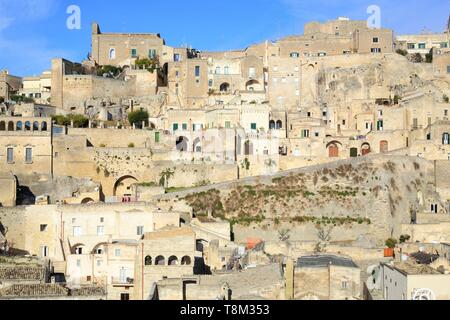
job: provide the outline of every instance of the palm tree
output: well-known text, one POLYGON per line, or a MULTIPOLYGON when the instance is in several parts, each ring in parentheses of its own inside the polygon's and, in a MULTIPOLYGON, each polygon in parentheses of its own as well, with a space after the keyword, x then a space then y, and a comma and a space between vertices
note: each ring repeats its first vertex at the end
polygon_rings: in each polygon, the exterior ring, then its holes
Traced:
POLYGON ((163 186, 164 188, 168 188, 169 180, 173 177, 175 172, 174 171, 170 169, 167 169, 161 173, 160 176, 160 186, 163 186))

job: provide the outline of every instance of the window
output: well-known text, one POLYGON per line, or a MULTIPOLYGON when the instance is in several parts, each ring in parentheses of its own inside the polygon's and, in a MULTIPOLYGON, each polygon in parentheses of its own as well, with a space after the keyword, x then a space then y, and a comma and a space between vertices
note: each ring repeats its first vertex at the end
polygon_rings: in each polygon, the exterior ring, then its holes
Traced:
POLYGON ((210 79, 208 82, 208 86, 211 87, 213 86, 213 80, 210 79))
POLYGON ((449 133, 444 133, 443 136, 443 145, 450 145, 450 137, 449 133))
POLYGON ((224 69, 224 73, 225 75, 229 75, 229 68, 227 65, 224 69))
POLYGON ((144 233, 144 226, 138 226, 137 229, 137 234, 138 236, 142 236, 144 233))
POLYGON ((103 262, 103 261, 99 259, 98 261, 97 259, 97 267, 98 267, 102 266, 103 262))
POLYGON ((256 69, 254 67, 250 67, 249 70, 249 76, 250 78, 254 78, 256 75, 256 69))
POLYGON ((257 130, 257 124, 255 123, 251 123, 251 130, 257 130))
POLYGON ((444 116, 447 117, 448 115, 448 110, 444 110, 444 116))
POLYGON ((410 49, 415 49, 415 43, 408 43, 407 48, 410 49))
POLYGON ((49 250, 47 246, 42 246, 41 249, 41 257, 44 258, 48 257, 49 250))
POLYGON ((418 46, 419 49, 426 49, 426 44, 424 43, 419 43, 418 46))
POLYGON ((97 235, 100 236, 104 236, 104 226, 97 226, 97 235))
POLYGON ((220 67, 216 67, 215 73, 216 75, 220 75, 221 71, 221 68, 220 67))
POLYGON ((73 225, 76 221, 76 218, 72 218, 72 223, 73 225))
POLYGON ((149 52, 149 58, 152 59, 156 58, 156 56, 157 54, 155 49, 150 49, 149 52))
POLYGON ((81 261, 79 258, 77 261, 77 267, 81 267, 81 261))
POLYGON ((180 58, 180 54, 174 54, 174 61, 177 62, 181 60, 180 58))
POLYGON ((83 248, 81 247, 77 247, 75 250, 75 254, 78 255, 82 255, 83 253, 83 248))
POLYGON ((116 57, 116 50, 113 48, 112 47, 109 51, 109 60, 114 60, 116 57))
POLYGON ((130 295, 127 293, 121 293, 121 299, 119 300, 124 301, 129 301, 130 299, 130 295))
POLYGON ((346 120, 342 120, 342 125, 346 126, 344 125, 346 125, 346 120))
POLYGON ((319 132, 315 132, 315 137, 319 137, 319 132))
POLYGON ((438 212, 438 205, 436 204, 431 204, 431 212, 437 214, 438 212))
POLYGON ((41 224, 40 227, 40 232, 44 232, 48 230, 47 229, 48 225, 46 224, 41 224))
POLYGON ((73 228, 73 235, 74 237, 78 237, 82 235, 82 228, 78 226, 74 227, 73 228))
POLYGON ((102 216, 100 219, 100 223, 104 223, 104 218, 102 216))
POLYGON ((195 66, 195 77, 200 77, 200 66, 195 66))
POLYGON ((179 71, 176 71, 175 74, 176 77, 179 77, 179 71))
POLYGON ((346 281, 342 281, 341 284, 341 289, 345 290, 346 289, 348 288, 348 282, 346 281))
POLYGON ((450 65, 448 65, 447 68, 447 73, 450 74, 450 65))
POLYGON ((26 148, 25 157, 25 162, 28 163, 32 163, 32 148, 26 148))
POLYGON ((310 135, 310 131, 308 130, 303 130, 302 133, 302 138, 309 138, 310 135))
POLYGON ((183 123, 182 125, 182 129, 183 131, 187 131, 188 129, 188 124, 187 123, 183 123))
POLYGON ((41 97, 41 93, 37 93, 35 94, 35 98, 36 98, 40 99, 41 97))
POLYGON ((173 126, 173 132, 177 131, 179 128, 179 127, 178 123, 174 123, 173 126))
POLYGON ((443 42, 440 44, 440 48, 448 48, 448 43, 447 42, 443 42))
POLYGON ((372 48, 371 51, 373 53, 381 53, 381 48, 372 48))
POLYGON ((115 256, 118 257, 121 255, 121 250, 119 249, 115 249, 115 256))
POLYGON ((230 129, 231 127, 231 122, 230 121, 226 121, 225 123, 225 127, 226 129, 230 129))
POLYGON ((137 58, 137 49, 133 49, 132 48, 131 53, 132 58, 137 58))
POLYGON ((12 163, 14 162, 14 158, 13 153, 14 155, 14 149, 12 148, 7 148, 7 163, 12 163))
POLYGON ((379 38, 378 37, 374 37, 373 39, 373 43, 379 43, 379 38))
POLYGON ((291 58, 299 58, 299 56, 300 56, 298 52, 292 52, 290 55, 291 58))

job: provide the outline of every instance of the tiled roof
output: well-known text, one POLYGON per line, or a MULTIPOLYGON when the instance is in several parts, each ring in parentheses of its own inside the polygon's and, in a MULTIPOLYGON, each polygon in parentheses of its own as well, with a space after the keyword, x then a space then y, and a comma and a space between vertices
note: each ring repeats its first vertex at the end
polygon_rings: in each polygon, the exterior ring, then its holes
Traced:
POLYGON ((59 285, 53 284, 16 284, 0 290, 0 297, 41 297, 64 296, 68 296, 68 290, 63 287, 59 285))
POLYGON ((0 280, 30 280, 43 281, 45 276, 45 268, 40 267, 18 266, 0 266, 0 280))
POLYGON ((84 288, 75 289, 71 290, 71 296, 101 296, 106 295, 106 291, 104 287, 82 287, 84 288))
POLYGON ((359 268, 351 259, 332 255, 315 255, 313 256, 305 256, 298 259, 297 263, 297 267, 302 268, 315 268, 326 267, 330 265, 334 266, 338 266, 352 268, 359 268))

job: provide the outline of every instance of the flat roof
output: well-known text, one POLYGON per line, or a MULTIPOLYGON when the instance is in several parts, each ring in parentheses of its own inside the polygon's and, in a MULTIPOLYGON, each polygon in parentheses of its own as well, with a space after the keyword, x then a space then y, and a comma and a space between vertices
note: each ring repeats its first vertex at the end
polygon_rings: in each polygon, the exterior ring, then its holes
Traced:
POLYGON ((297 267, 302 268, 317 268, 326 267, 330 265, 337 266, 352 268, 359 268, 352 260, 348 258, 331 255, 315 255, 313 256, 308 256, 300 257, 297 261, 297 267))

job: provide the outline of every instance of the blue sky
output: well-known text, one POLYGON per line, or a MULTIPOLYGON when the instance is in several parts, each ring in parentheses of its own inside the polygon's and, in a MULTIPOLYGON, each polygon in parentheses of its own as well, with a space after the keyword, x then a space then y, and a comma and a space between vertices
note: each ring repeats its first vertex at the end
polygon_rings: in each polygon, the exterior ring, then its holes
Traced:
POLYGON ((9 69, 10 73, 22 76, 38 74, 43 71, 50 68, 50 60, 54 57, 64 57, 71 60, 82 61, 90 50, 91 21, 98 21, 103 32, 144 32, 161 33, 168 45, 177 46, 188 44, 201 50, 223 50, 244 48, 251 44, 266 40, 275 40, 286 35, 302 34, 304 23, 314 20, 325 21, 342 15, 354 19, 368 19, 367 9, 369 5, 376 4, 381 8, 382 26, 394 29, 399 34, 421 32, 425 28, 430 31, 439 32, 443 31, 450 12, 450 0, 444 0, 270 0, 136 0, 130 1, 108 0, 0 0, 0 69, 9 69), (69 30, 66 26, 66 21, 69 16, 66 12, 68 5, 78 5, 81 10, 81 30, 69 30))

